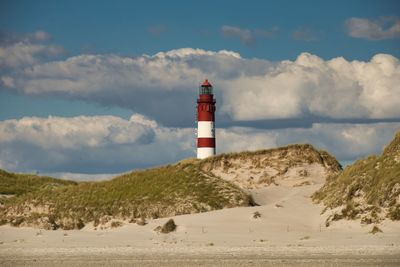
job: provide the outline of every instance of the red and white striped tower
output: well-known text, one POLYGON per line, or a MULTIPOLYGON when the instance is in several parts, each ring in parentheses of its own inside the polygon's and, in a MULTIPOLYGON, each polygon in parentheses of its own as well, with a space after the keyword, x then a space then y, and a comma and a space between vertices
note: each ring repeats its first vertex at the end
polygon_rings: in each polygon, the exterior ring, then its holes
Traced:
POLYGON ((213 97, 213 88, 206 78, 200 87, 199 93, 199 97, 197 101, 197 119, 198 123, 197 136, 197 158, 202 159, 216 154, 215 129, 215 112, 216 108, 215 105, 216 101, 213 97))

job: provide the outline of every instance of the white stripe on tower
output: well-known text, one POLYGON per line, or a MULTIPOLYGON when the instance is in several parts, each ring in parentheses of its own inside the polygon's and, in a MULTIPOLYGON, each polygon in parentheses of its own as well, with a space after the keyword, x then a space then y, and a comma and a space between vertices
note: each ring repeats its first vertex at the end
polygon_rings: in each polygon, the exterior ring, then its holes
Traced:
POLYGON ((215 147, 198 147, 197 150, 197 157, 198 159, 202 159, 215 155, 216 151, 215 152, 215 147))
POLYGON ((198 133, 197 137, 200 138, 213 138, 215 137, 215 133, 214 122, 212 121, 198 121, 198 133))
POLYGON ((198 136, 197 134, 198 139, 197 158, 201 159, 209 157, 215 155, 216 151, 215 150, 215 133, 214 122, 212 121, 199 121, 198 124, 198 136))

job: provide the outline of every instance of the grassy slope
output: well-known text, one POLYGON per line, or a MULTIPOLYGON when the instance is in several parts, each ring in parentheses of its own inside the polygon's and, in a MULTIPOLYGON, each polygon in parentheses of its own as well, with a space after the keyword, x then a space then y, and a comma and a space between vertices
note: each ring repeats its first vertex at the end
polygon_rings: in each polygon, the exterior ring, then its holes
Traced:
POLYGON ((9 178, 0 178, 0 183, 4 184, 4 189, 19 196, 3 200, 4 206, 0 208, 0 220, 4 223, 10 223, 14 225, 29 225, 52 229, 60 227, 64 229, 80 228, 86 223, 91 221, 100 222, 105 221, 109 217, 125 219, 145 217, 150 218, 164 217, 182 214, 201 212, 229 207, 253 205, 252 199, 238 187, 211 174, 209 170, 212 166, 222 164, 229 166, 228 161, 244 158, 254 159, 253 165, 260 164, 257 156, 267 155, 271 153, 277 153, 283 157, 288 157, 293 164, 297 162, 311 163, 318 162, 335 172, 340 171, 341 167, 334 157, 323 151, 318 151, 309 145, 292 145, 286 147, 261 151, 223 154, 203 160, 186 160, 176 164, 152 169, 134 172, 117 177, 109 181, 95 182, 82 182, 78 183, 43 177, 8 174, 20 178, 10 183, 9 178), (28 178, 35 182, 28 182, 22 178, 28 178), (52 186, 60 181, 61 186, 52 186))
POLYGON ((313 195, 313 199, 317 202, 322 202, 330 209, 341 207, 341 210, 328 219, 331 220, 336 220, 344 218, 350 219, 361 218, 362 222, 367 223, 372 223, 379 222, 383 217, 387 217, 393 220, 400 220, 400 205, 399 201, 400 189, 400 131, 386 148, 381 156, 371 156, 367 158, 359 160, 345 169, 342 173, 335 177, 331 177, 323 187, 313 195))
POLYGON ((342 167, 338 161, 334 157, 324 150, 317 150, 312 145, 306 144, 293 144, 287 146, 276 148, 262 150, 220 154, 216 156, 204 159, 198 163, 203 169, 212 168, 221 164, 228 168, 229 168, 229 160, 239 160, 249 158, 253 159, 252 165, 260 165, 260 159, 256 156, 270 156, 273 154, 280 154, 280 157, 283 157, 294 166, 300 163, 318 163, 323 165, 328 170, 334 173, 341 171, 342 167))
POLYGON ((52 187, 71 184, 76 184, 76 182, 58 179, 53 178, 44 176, 39 176, 31 174, 20 174, 10 173, 0 169, 0 194, 9 195, 21 195, 30 192, 36 191, 41 189, 45 187, 52 187))
POLYGON ((2 210, 3 223, 8 222, 14 225, 19 225, 23 222, 27 225, 45 225, 44 227, 52 229, 60 227, 64 229, 80 228, 87 222, 100 220, 105 216, 109 216, 123 219, 144 217, 151 218, 162 217, 220 209, 226 207, 247 206, 252 204, 251 198, 236 186, 219 178, 205 174, 194 163, 189 161, 174 165, 134 172, 117 177, 109 181, 97 182, 85 182, 55 187, 46 187, 7 200, 2 210))

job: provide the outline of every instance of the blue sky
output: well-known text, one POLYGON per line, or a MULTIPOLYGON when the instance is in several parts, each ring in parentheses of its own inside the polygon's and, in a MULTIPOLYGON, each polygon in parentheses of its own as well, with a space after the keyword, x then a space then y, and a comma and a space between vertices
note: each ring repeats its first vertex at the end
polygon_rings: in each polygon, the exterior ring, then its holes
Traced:
MULTIPOLYGON (((344 22, 351 17, 376 18, 382 16, 399 16, 400 4, 396 1, 254 1, 247 3, 240 1, 120 1, 114 3, 110 1, 3 1, 0 10, 0 30, 20 34, 42 30, 52 35, 52 41, 65 47, 64 57, 85 53, 116 54, 132 56, 146 54, 150 55, 162 51, 185 47, 199 48, 215 51, 223 49, 235 51, 248 58, 261 58, 271 60, 295 59, 301 52, 309 52, 325 59, 342 56, 349 60, 368 60, 377 53, 387 53, 400 57, 400 39, 393 39, 374 41, 349 37, 345 32, 344 22), (272 31, 277 29, 272 38, 257 37, 255 45, 247 45, 233 38, 224 38, 219 31, 223 25, 231 25, 245 29, 272 31), (292 33, 300 29, 309 29, 317 40, 294 40, 292 33)), ((131 111, 112 107, 103 107, 77 101, 65 101, 59 98, 25 97, 0 91, 2 101, 0 119, 17 118, 28 115, 46 116, 48 114, 70 116, 81 114, 113 114, 127 118, 131 111), (9 105, 20 107, 16 110, 9 105)))
POLYGON ((381 16, 398 16, 400 8, 398 1, 231 1, 64 1, 38 1, 2 1, 0 24, 4 30, 16 32, 33 32, 41 29, 51 34, 56 42, 62 44, 70 54, 78 54, 83 52, 106 53, 114 53, 128 55, 152 54, 181 47, 195 47, 211 50, 227 49, 240 52, 241 56, 266 58, 271 60, 294 59, 300 53, 306 51, 316 54, 325 59, 341 56, 351 59, 367 60, 376 53, 390 53, 398 57, 400 52, 398 39, 373 42, 347 37, 344 28, 344 21, 351 17, 374 18, 381 16), (279 31, 274 38, 261 38, 254 47, 249 47, 220 36, 221 25, 233 25, 241 28, 267 30, 277 27, 279 31), (290 34, 301 27, 308 28, 322 35, 317 42, 294 41, 290 34), (149 33, 149 27, 161 27, 159 36, 149 33))
MULTIPOLYGON (((193 114, 197 85, 206 76, 214 80, 220 109, 218 115, 222 135, 241 145, 237 149, 256 149, 296 142, 310 142, 333 153, 343 162, 349 162, 368 153, 377 153, 399 127, 400 110, 395 105, 399 95, 400 21, 400 3, 396 1, 2 1, 0 5, 0 87, 0 121, 5 129, 21 129, 14 135, 21 139, 0 138, 0 146, 16 153, 0 152, 0 167, 16 171, 99 173, 112 173, 170 162, 194 155, 194 137, 181 132, 194 127, 193 114), (74 119, 62 122, 68 124, 67 129, 84 115, 95 121, 101 121, 111 127, 113 123, 103 120, 107 114, 123 121, 118 131, 137 124, 150 126, 142 131, 154 131, 154 136, 143 143, 125 143, 139 150, 161 141, 160 131, 169 131, 171 144, 188 142, 188 147, 156 156, 152 154, 104 168, 102 161, 110 150, 119 151, 126 157, 132 156, 120 147, 118 141, 105 145, 101 138, 100 145, 87 145, 88 168, 67 159, 75 156, 74 151, 64 150, 62 146, 43 146, 36 140, 23 134, 30 132, 21 126, 23 116, 41 125, 61 122, 48 121, 49 116, 74 119), (48 154, 56 153, 60 158, 53 169, 39 162, 21 164, 35 149, 48 154), (338 141, 351 132, 355 140, 360 140, 369 132, 368 139, 350 148, 348 144, 338 141), (347 129, 328 137, 329 128, 347 129), (285 74, 288 78, 276 78, 276 73, 285 74), (245 143, 246 136, 253 140, 259 141, 245 143), (361 68, 359 62, 365 62, 368 66, 361 68), (330 61, 343 57, 346 65, 338 60, 330 61), (347 76, 353 70, 354 77, 347 76), (279 88, 289 90, 281 93, 279 88), (156 56, 160 51, 166 54, 156 56)), ((221 152, 234 150, 221 141, 221 152)), ((86 140, 74 145, 79 146, 90 143, 86 140)), ((42 134, 55 138, 55 132, 42 134)))

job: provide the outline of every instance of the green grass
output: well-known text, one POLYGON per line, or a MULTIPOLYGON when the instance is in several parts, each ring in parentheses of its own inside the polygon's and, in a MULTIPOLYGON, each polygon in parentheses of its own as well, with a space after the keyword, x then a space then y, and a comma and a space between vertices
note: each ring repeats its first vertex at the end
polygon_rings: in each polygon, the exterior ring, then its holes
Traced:
POLYGON ((203 160, 187 159, 176 164, 145 170, 137 171, 119 176, 109 181, 93 182, 75 182, 59 180, 48 177, 40 177, 33 175, 24 175, 5 173, 0 181, 4 192, 17 195, 15 197, 3 199, 0 208, 0 222, 17 226, 22 225, 35 226, 50 229, 80 229, 87 223, 92 221, 97 225, 105 223, 112 218, 118 219, 151 218, 167 217, 176 215, 201 212, 232 207, 254 205, 250 196, 237 186, 212 174, 211 169, 222 164, 229 169, 231 160, 240 159, 251 159, 257 168, 262 168, 260 158, 271 153, 275 153, 292 164, 305 163, 320 163, 334 172, 340 171, 341 167, 334 157, 323 151, 319 151, 310 145, 291 145, 286 147, 259 151, 223 154, 203 160))
POLYGON ((362 222, 371 223, 381 220, 378 215, 381 212, 387 213, 386 216, 394 220, 400 220, 400 205, 397 200, 400 193, 400 163, 397 161, 400 160, 400 131, 391 143, 385 149, 382 155, 378 156, 370 156, 364 159, 359 160, 346 168, 343 172, 336 176, 330 178, 324 186, 312 196, 316 202, 322 202, 329 208, 343 207, 340 213, 332 217, 332 219, 339 219, 343 218, 352 219, 361 218, 362 222), (360 198, 364 201, 366 205, 360 205, 360 198))
POLYGON ((29 190, 17 197, 8 199, 2 209, 1 219, 3 223, 16 221, 17 225, 24 222, 30 225, 40 224, 44 219, 47 225, 50 221, 51 228, 72 229, 91 221, 98 221, 105 216, 124 219, 135 218, 154 218, 206 211, 238 206, 247 206, 252 204, 251 197, 236 186, 215 176, 203 172, 195 164, 182 162, 174 165, 134 172, 117 177, 109 181, 96 182, 66 183, 60 186, 43 186, 36 190, 29 190), (24 215, 22 222, 19 214, 29 206, 30 212, 24 215), (40 208, 40 212, 34 211, 40 208))
POLYGON ((0 194, 11 195, 21 195, 30 192, 36 191, 42 189, 46 187, 55 187, 65 185, 74 185, 78 183, 71 181, 52 178, 51 177, 32 175, 34 174, 20 174, 10 173, 0 169, 0 194))

